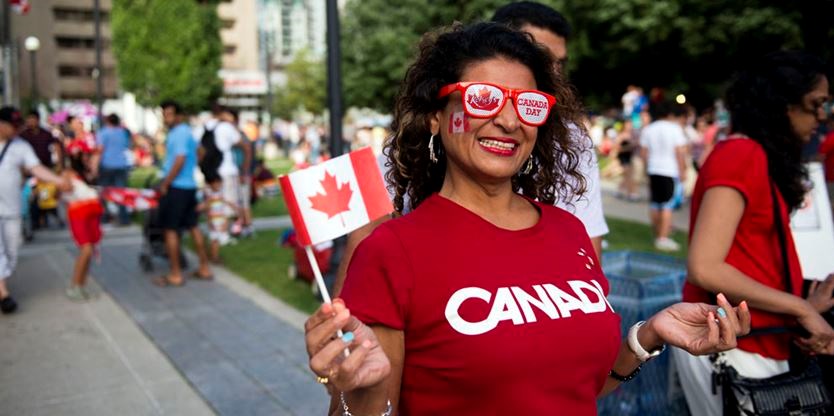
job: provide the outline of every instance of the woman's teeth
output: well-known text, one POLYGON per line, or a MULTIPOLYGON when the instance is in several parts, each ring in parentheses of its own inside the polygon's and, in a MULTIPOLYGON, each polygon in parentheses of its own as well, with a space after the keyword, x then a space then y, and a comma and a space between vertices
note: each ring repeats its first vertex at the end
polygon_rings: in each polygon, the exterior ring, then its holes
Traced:
POLYGON ((483 146, 497 149, 510 151, 514 149, 517 145, 517 144, 487 139, 480 139, 479 142, 483 146))

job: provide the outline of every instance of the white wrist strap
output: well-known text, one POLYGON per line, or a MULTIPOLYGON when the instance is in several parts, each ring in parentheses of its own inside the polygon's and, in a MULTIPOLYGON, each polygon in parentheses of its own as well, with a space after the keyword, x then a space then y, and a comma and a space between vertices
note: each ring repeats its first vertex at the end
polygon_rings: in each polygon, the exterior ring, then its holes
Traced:
POLYGON ((665 343, 661 348, 648 352, 640 344, 637 337, 639 328, 647 322, 643 321, 639 321, 630 328, 627 338, 628 346, 642 364, 653 358, 661 354, 666 348, 665 343))

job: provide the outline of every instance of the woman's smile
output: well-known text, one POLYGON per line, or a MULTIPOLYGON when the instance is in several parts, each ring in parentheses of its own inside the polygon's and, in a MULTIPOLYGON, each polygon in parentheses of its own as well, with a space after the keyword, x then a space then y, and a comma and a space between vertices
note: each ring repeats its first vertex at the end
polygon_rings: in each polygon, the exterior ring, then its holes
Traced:
POLYGON ((513 156, 520 145, 516 140, 504 137, 484 137, 477 140, 482 149, 488 152, 501 156, 513 156))

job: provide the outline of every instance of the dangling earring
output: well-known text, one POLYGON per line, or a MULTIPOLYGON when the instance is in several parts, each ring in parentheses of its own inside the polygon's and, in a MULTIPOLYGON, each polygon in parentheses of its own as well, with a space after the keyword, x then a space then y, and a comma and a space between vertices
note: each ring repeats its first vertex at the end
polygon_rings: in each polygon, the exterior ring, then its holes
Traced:
POLYGON ((531 173, 533 169, 533 157, 531 154, 524 168, 521 173, 524 175, 527 175, 531 173))
POLYGON ((433 144, 434 135, 432 134, 428 145, 429 151, 430 161, 433 163, 438 163, 438 160, 436 156, 433 144))

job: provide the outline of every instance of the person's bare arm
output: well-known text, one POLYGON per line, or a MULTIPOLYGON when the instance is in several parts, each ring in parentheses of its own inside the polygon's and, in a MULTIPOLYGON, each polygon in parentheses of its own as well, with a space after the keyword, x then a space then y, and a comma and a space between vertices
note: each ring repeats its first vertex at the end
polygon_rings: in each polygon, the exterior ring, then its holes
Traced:
POLYGON ((59 173, 64 170, 64 150, 61 141, 56 139, 54 143, 54 150, 56 154, 56 171, 59 173))
POLYGON ((29 170, 32 175, 39 179, 43 181, 52 183, 56 185, 60 190, 64 191, 68 191, 72 189, 72 186, 69 180, 56 174, 49 169, 42 165, 36 165, 29 170))
POLYGON ((390 219, 390 216, 386 215, 359 228, 348 234, 346 244, 342 258, 338 268, 333 288, 333 296, 338 297, 343 286, 349 264, 353 254, 356 248, 366 237, 372 233, 374 229, 384 222, 390 219))
POLYGON ((341 299, 335 297, 333 302, 324 304, 305 322, 305 342, 310 359, 309 364, 312 371, 321 377, 326 377, 328 392, 332 395, 329 415, 341 415, 343 411, 340 401, 340 392, 345 391, 345 400, 352 414, 363 415, 381 414, 385 409, 387 401, 390 400, 393 408, 397 408, 401 384, 404 355, 404 331, 378 325, 368 326, 352 316, 341 299), (338 329, 353 335, 353 341, 347 342, 335 336, 338 329), (348 357, 343 356, 346 346, 352 351, 348 357))
POLYGON ((95 152, 94 151, 90 157, 89 162, 90 176, 93 178, 97 178, 99 174, 99 167, 100 165, 102 148, 97 148, 95 152))
POLYGON ((241 183, 244 183, 250 176, 251 166, 253 158, 252 146, 248 138, 242 135, 241 140, 238 144, 242 148, 244 159, 240 176, 241 183))
POLYGON ((731 187, 718 186, 706 191, 693 229, 688 260, 688 281, 712 293, 723 293, 733 302, 745 300, 754 308, 795 317, 800 325, 809 333, 809 337, 801 340, 804 347, 817 346, 815 352, 831 354, 834 350, 834 330, 822 317, 815 306, 807 300, 781 290, 772 288, 753 279, 725 261, 731 246, 746 203, 741 193, 731 187))
MULTIPOLYGON (((385 404, 390 400, 392 408, 397 409, 399 400, 404 362, 404 332, 379 325, 371 326, 371 327, 380 345, 388 358, 390 365, 390 374, 378 385, 368 388, 354 390, 345 394, 345 398, 352 414, 359 415, 371 415, 383 413, 386 408, 385 404)), ((330 414, 341 416, 342 410, 338 394, 334 394, 331 400, 331 409, 336 405, 336 412, 330 414)), ((392 414, 397 414, 396 410, 392 414)))
MULTIPOLYGON (((680 348, 693 355, 704 355, 736 348, 736 337, 746 335, 750 330, 750 315, 748 306, 742 302, 738 307, 733 307, 724 296, 719 294, 716 299, 717 305, 690 303, 678 303, 670 306, 652 316, 636 329, 637 343, 648 352, 659 350, 664 345, 670 345, 680 348)), ((619 351, 611 372, 626 377, 637 369, 641 362, 628 343, 628 335, 620 345, 619 351)), ((620 381, 609 375, 597 397, 605 396, 619 386, 620 381)), ((653 365, 650 361, 647 365, 653 365)))
POLYGON ((184 165, 185 161, 185 155, 177 155, 172 165, 170 170, 166 176, 162 181, 160 185, 160 194, 165 195, 174 180, 178 175, 184 165))
POLYGON ((596 254, 598 260, 601 259, 602 251, 602 246, 603 236, 596 236, 598 237, 594 237, 590 238, 593 247, 596 254))
POLYGON ((688 281, 712 293, 723 293, 732 301, 746 300, 752 307, 772 312, 798 316, 806 313, 810 306, 802 299, 777 289, 761 284, 725 262, 746 205, 743 195, 733 188, 718 186, 707 190, 704 195, 696 221, 692 231, 688 261, 688 281))
POLYGON ((686 182, 687 178, 688 170, 687 161, 688 147, 685 145, 681 146, 677 146, 675 149, 676 157, 679 167, 679 178, 682 183, 686 182))

